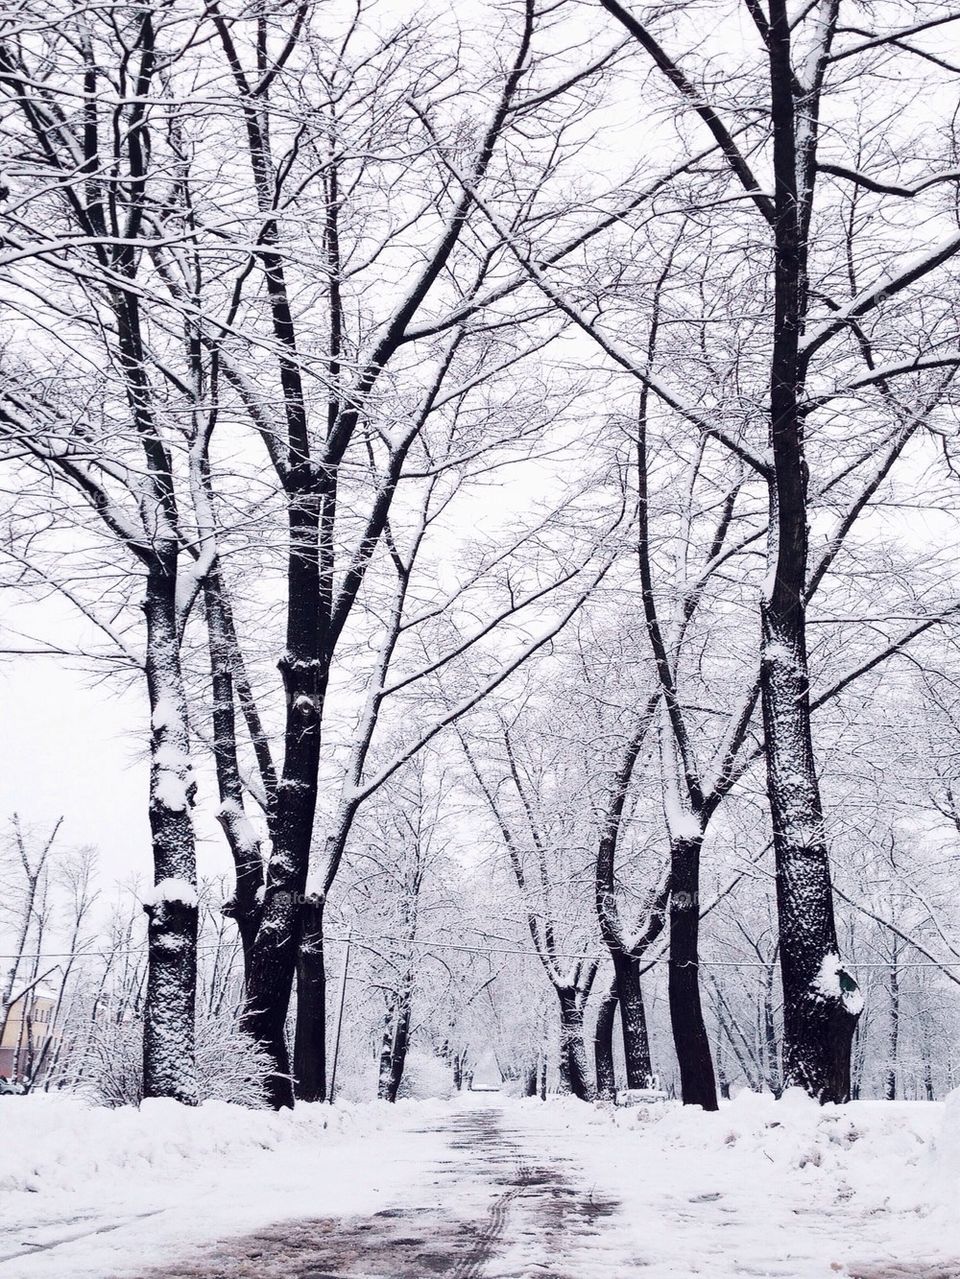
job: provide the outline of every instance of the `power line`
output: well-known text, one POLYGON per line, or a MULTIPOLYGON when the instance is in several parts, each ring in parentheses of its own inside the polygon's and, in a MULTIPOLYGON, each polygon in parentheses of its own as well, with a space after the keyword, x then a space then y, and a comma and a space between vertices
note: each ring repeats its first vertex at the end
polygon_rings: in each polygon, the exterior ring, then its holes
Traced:
MULTIPOLYGON (((386 941, 399 941, 401 945, 411 945, 427 949, 447 949, 469 953, 511 955, 529 959, 539 959, 537 952, 529 950, 474 946, 457 943, 434 941, 404 941, 391 937, 365 939, 363 935, 353 934, 353 944, 362 944, 363 940, 370 940, 382 945, 386 941)), ((702 959, 697 960, 699 966, 709 967, 752 968, 767 969, 771 966, 761 961, 702 959)), ((581 952, 573 953, 553 952, 548 957, 558 959, 593 960, 600 962, 610 957, 609 951, 596 954, 581 952)), ((960 968, 960 960, 939 962, 931 961, 897 963, 897 968, 960 968)), ((883 962, 844 960, 844 965, 855 968, 889 970, 893 965, 883 962)), ((645 964, 670 964, 669 956, 641 960, 645 964)), ((346 938, 328 937, 328 941, 341 942, 346 938)))
MULTIPOLYGON (((424 950, 449 950, 461 953, 518 957, 528 961, 541 959, 536 950, 472 945, 434 940, 403 939, 390 935, 375 937, 353 933, 350 942, 365 949, 389 948, 397 955, 407 947, 415 947, 424 950)), ((21 955, 0 954, 0 960, 57 959, 79 960, 133 955, 142 956, 147 953, 147 942, 137 947, 57 953, 51 952, 25 953, 21 955)), ((770 965, 759 961, 702 958, 685 966, 742 969, 769 969, 770 965)), ((896 962, 897 969, 960 969, 960 960, 939 962, 932 961, 896 962)), ((608 951, 600 953, 576 952, 553 952, 548 958, 603 962, 610 957, 608 951)), ((861 961, 843 960, 845 966, 856 969, 889 971, 894 965, 880 961, 861 961)), ((670 965, 669 955, 641 960, 646 966, 670 965)), ((349 940, 346 936, 326 935, 323 943, 344 944, 349 940)), ((204 953, 221 949, 217 942, 197 945, 197 951, 204 953)))

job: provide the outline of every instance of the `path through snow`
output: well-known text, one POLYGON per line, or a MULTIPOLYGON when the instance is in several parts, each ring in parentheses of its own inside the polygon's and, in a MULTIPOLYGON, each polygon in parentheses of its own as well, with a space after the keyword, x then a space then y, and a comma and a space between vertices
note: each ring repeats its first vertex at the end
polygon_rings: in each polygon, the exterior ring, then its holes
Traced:
POLYGON ((507 1126, 497 1109, 476 1107, 451 1114, 439 1127, 447 1147, 443 1157, 419 1161, 423 1136, 432 1146, 438 1128, 410 1130, 411 1191, 409 1201, 363 1216, 335 1219, 321 1217, 293 1224, 283 1222, 224 1243, 197 1258, 146 1272, 143 1279, 218 1279, 225 1274, 243 1279, 415 1279, 443 1275, 455 1279, 490 1279, 529 1274, 546 1279, 579 1279, 594 1245, 602 1256, 602 1222, 616 1211, 615 1203, 574 1182, 568 1159, 548 1156, 521 1133, 507 1126), (581 1260, 570 1269, 575 1253, 581 1260))
MULTIPOLYGON (((0 1279, 365 1279, 725 1279, 751 1275, 797 1279, 960 1279, 960 1239, 955 1204, 955 1167, 935 1147, 945 1108, 863 1103, 827 1111, 809 1104, 748 1099, 711 1116, 671 1106, 649 1116, 604 1113, 578 1103, 519 1103, 476 1095, 457 1102, 364 1108, 333 1122, 329 1107, 295 1119, 232 1113, 234 1124, 248 1124, 247 1144, 238 1149, 221 1136, 184 1163, 182 1177, 168 1179, 172 1155, 153 1156, 139 1175, 107 1179, 113 1151, 86 1184, 55 1196, 55 1211, 28 1213, 42 1184, 5 1197, 0 1213, 0 1279), (97 1174, 113 1199, 96 1199, 97 1174), (929 1190, 937 1175, 945 1184, 939 1198, 929 1190)), ((198 1123, 197 1112, 158 1110, 182 1146, 198 1123)), ((124 1120, 127 1145, 136 1145, 133 1111, 124 1120)))

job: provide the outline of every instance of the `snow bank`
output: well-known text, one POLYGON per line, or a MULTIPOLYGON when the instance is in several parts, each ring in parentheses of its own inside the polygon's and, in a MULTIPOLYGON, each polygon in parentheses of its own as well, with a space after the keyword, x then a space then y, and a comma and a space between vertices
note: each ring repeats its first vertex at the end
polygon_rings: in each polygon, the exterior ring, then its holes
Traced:
POLYGON ((691 1108, 671 1108, 660 1123, 661 1139, 667 1149, 685 1150, 690 1158, 694 1149, 718 1171, 728 1164, 774 1171, 796 1186, 802 1197, 812 1192, 838 1203, 853 1199, 864 1213, 891 1209, 902 1212, 920 1211, 930 1204, 939 1183, 935 1142, 943 1124, 944 1106, 919 1102, 858 1102, 843 1106, 820 1106, 799 1090, 791 1090, 778 1102, 770 1096, 745 1092, 714 1115, 699 1114, 691 1108))
POLYGON ((944 1192, 955 1198, 960 1186, 960 1088, 948 1095, 943 1106, 943 1120, 934 1144, 937 1167, 941 1178, 941 1185, 944 1192))
POLYGON ((0 1099, 0 1271, 14 1279, 90 1279, 143 1274, 146 1268, 185 1255, 202 1259, 211 1241, 241 1236, 274 1222, 374 1213, 394 1203, 411 1181, 409 1164, 403 1161, 412 1130, 428 1128, 433 1118, 430 1103, 301 1105, 293 1112, 258 1111, 211 1100, 194 1109, 168 1101, 145 1101, 139 1109, 98 1107, 71 1096, 42 1094, 0 1099))
MULTIPOLYGON (((783 1275, 795 1279, 826 1279, 830 1274, 893 1276, 876 1262, 923 1261, 946 1268, 915 1273, 960 1276, 960 1224, 955 1207, 960 1181, 960 1091, 943 1103, 869 1101, 822 1107, 797 1090, 781 1098, 744 1092, 712 1114, 673 1103, 622 1109, 592 1108, 563 1099, 549 1103, 538 1120, 535 1103, 513 1102, 519 1123, 533 1133, 548 1122, 553 1130, 552 1149, 574 1158, 601 1193, 619 1201, 628 1220, 643 1223, 643 1273, 655 1277, 694 1274, 725 1279, 741 1274, 783 1275)), ((585 1262, 580 1279, 593 1276, 585 1262)))
MULTIPOLYGON (((563 1272, 587 1279, 642 1273, 650 1279, 729 1279, 742 1275, 780 1276, 784 1279, 891 1278, 897 1263, 926 1264, 930 1275, 960 1275, 960 1222, 955 1206, 960 1177, 960 1091, 944 1103, 864 1102, 822 1108, 795 1091, 780 1099, 743 1092, 713 1115, 667 1102, 613 1110, 564 1099, 540 1101, 468 1094, 449 1101, 316 1105, 278 1114, 210 1102, 192 1110, 167 1101, 108 1111, 63 1095, 0 1098, 0 1258, 22 1257, 16 1279, 94 1279, 142 1272, 144 1257, 202 1256, 212 1240, 244 1235, 269 1222, 424 1212, 441 1196, 475 1226, 501 1199, 514 1157, 518 1170, 554 1169, 579 1223, 562 1238, 563 1272), (454 1112, 479 1107, 497 1111, 491 1131, 503 1133, 501 1158, 469 1151, 454 1112)), ((516 1198, 515 1238, 500 1240, 496 1274, 530 1274, 528 1250, 558 1241, 554 1234, 522 1233, 524 1194, 535 1208, 542 1184, 533 1177, 516 1198)))
POLYGON ((253 1153, 343 1140, 399 1125, 410 1102, 393 1108, 383 1104, 298 1105, 295 1111, 252 1110, 213 1100, 192 1109, 168 1100, 145 1100, 140 1107, 105 1108, 68 1094, 38 1094, 0 1099, 0 1194, 22 1191, 47 1194, 60 1189, 92 1188, 97 1181, 111 1189, 129 1179, 176 1182, 196 1169, 244 1163, 253 1153))
MULTIPOLYGON (((603 1150, 634 1159, 654 1156, 661 1165, 697 1167, 699 1177, 755 1176, 761 1171, 789 1178, 800 1194, 815 1187, 847 1200, 854 1195, 866 1212, 883 1207, 915 1212, 955 1198, 960 1182, 960 1089, 944 1103, 871 1101, 821 1107, 795 1089, 778 1102, 768 1095, 743 1092, 713 1115, 674 1103, 613 1109, 588 1106, 572 1099, 497 1100, 523 1128, 541 1129, 546 1118, 550 1128, 600 1139, 603 1150)), ((147 1100, 139 1107, 105 1108, 68 1094, 40 1094, 0 1099, 0 1193, 50 1191, 143 1177, 175 1181, 194 1168, 241 1164, 253 1153, 345 1141, 403 1127, 414 1117, 425 1120, 450 1108, 443 1101, 400 1101, 394 1106, 377 1102, 300 1105, 293 1111, 250 1110, 214 1100, 192 1109, 171 1101, 147 1100)))
POLYGON ((548 1104, 555 1121, 572 1130, 594 1131, 610 1125, 624 1132, 615 1144, 618 1151, 631 1147, 634 1157, 651 1154, 671 1165, 699 1168, 699 1176, 727 1182, 732 1176, 782 1175, 802 1195, 814 1190, 843 1201, 855 1198, 864 1211, 925 1211, 955 1197, 960 1184, 960 1089, 944 1103, 864 1101, 841 1106, 821 1106, 797 1088, 776 1101, 771 1095, 743 1091, 713 1114, 672 1103, 626 1108, 589 1108, 569 1099, 554 1099, 548 1104))

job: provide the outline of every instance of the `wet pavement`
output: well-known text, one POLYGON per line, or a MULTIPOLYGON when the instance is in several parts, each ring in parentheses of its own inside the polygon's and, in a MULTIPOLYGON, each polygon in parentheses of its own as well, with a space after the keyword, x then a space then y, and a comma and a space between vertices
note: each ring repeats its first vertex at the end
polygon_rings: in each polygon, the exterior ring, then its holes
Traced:
POLYGON ((564 1159, 530 1161, 523 1136, 506 1125, 501 1111, 491 1108, 452 1112, 440 1130, 448 1146, 448 1156, 424 1166, 418 1185, 420 1202, 382 1210, 367 1217, 286 1221, 207 1245, 201 1255, 142 1271, 142 1279, 359 1279, 509 1279, 527 1275, 545 1279, 581 1279, 557 1259, 568 1253, 571 1239, 588 1248, 618 1205, 577 1184, 576 1173, 564 1159))

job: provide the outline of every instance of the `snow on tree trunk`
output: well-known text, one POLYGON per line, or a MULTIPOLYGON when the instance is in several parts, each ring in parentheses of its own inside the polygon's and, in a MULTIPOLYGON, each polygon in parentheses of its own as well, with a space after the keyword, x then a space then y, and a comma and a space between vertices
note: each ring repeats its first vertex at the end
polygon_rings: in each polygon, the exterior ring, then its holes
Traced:
POLYGON ((582 1100, 590 1100, 591 1089, 587 1077, 582 1008, 576 992, 572 987, 557 990, 560 1007, 560 1037, 559 1070, 561 1091, 572 1095, 582 1100))
POLYGON ((408 1044, 411 1010, 408 986, 392 1006, 386 1019, 381 1050, 378 1084, 378 1098, 392 1103, 396 1101, 403 1074, 408 1044))
POLYGON ((219 568, 215 566, 207 575, 203 585, 211 674, 213 750, 221 804, 217 817, 224 831, 234 861, 235 873, 235 890, 223 907, 224 913, 236 921, 241 940, 246 975, 259 920, 263 880, 263 868, 259 839, 245 812, 243 787, 238 763, 235 714, 232 655, 227 632, 222 583, 219 568))
POLYGON ((613 1100, 616 1094, 616 1084, 613 1051, 613 1028, 618 1002, 617 982, 615 976, 602 1000, 598 1011, 594 1035, 594 1048, 596 1079, 596 1092, 598 1099, 613 1100))
POLYGON ((762 1000, 762 1014, 763 1024, 762 1029, 767 1085, 774 1096, 780 1097, 783 1090, 774 1009, 775 997, 775 965, 771 963, 764 974, 762 1000))
POLYGON ((784 0, 771 0, 769 40, 774 180, 774 313, 770 384, 770 440, 773 463, 768 475, 768 574, 761 609, 761 690, 767 766, 767 785, 774 839, 784 1013, 784 1085, 799 1085, 824 1102, 849 1099, 852 1037, 862 1005, 856 984, 840 964, 821 800, 812 744, 805 624, 806 577, 808 552, 807 471, 802 400, 804 370, 798 349, 807 305, 806 250, 803 217, 810 192, 798 188, 800 109, 791 57, 791 26, 784 0))
POLYGON ((900 1024, 900 989, 897 945, 894 946, 889 975, 888 993, 889 997, 888 1057, 885 1081, 885 1100, 896 1100, 898 1085, 899 1036, 900 1024))
POLYGON ((726 1074, 723 1046, 724 1042, 724 1035, 721 1028, 720 1034, 718 1032, 715 1056, 716 1073, 720 1096, 727 1100, 730 1096, 730 1084, 726 1074))
POLYGON ((187 713, 180 662, 176 606, 176 545, 159 550, 149 573, 144 607, 147 625, 146 669, 152 720, 149 816, 152 834, 155 886, 143 904, 148 917, 148 974, 144 1018, 143 1096, 172 1098, 189 1105, 197 1102, 194 1025, 196 984, 197 908, 195 842, 190 811, 195 790, 190 761, 187 713))
POLYGON ((323 937, 323 919, 324 899, 311 893, 306 899, 302 909, 297 969, 297 1013, 294 1054, 295 1093, 299 1101, 322 1101, 326 1099, 326 986, 323 937))
POLYGON ((855 982, 840 963, 834 915, 828 855, 823 832, 823 820, 810 731, 808 684, 802 625, 802 605, 796 601, 788 631, 782 623, 783 614, 764 606, 764 646, 761 670, 768 773, 768 792, 773 823, 782 979, 784 1001, 783 1086, 800 1086, 823 1102, 849 1100, 852 1035, 863 1004, 855 982))
POLYGON ((320 483, 315 467, 307 461, 305 441, 287 479, 289 535, 287 629, 287 649, 280 662, 286 696, 285 751, 283 771, 278 787, 272 850, 268 865, 262 914, 251 956, 242 1028, 266 1050, 275 1066, 268 1080, 268 1099, 275 1108, 292 1106, 294 1098, 285 1028, 299 949, 300 913, 305 893, 316 803, 323 700, 327 673, 321 661, 319 548, 318 537, 321 504, 320 483))
POLYGON ((626 1073, 626 1086, 630 1089, 641 1089, 646 1087, 652 1070, 645 1010, 639 974, 639 958, 619 952, 613 955, 616 978, 617 996, 619 1001, 626 1073))
POLYGON ((867 1033, 866 1035, 867 1025, 866 1019, 861 1018, 858 1022, 854 1033, 852 1053, 851 1072, 851 1100, 861 1100, 864 1074, 866 1065, 867 1033))
POLYGON ((670 946, 668 984, 670 1015, 681 1080, 682 1102, 687 1105, 700 1105, 706 1110, 716 1110, 718 1105, 713 1065, 702 1009, 699 980, 699 867, 702 837, 671 840, 670 946))
MULTIPOLYGON (((290 888, 275 888, 272 893, 267 890, 264 907, 251 956, 247 985, 247 995, 242 1021, 243 1029, 268 1052, 273 1067, 268 1082, 269 1103, 276 1108, 293 1105, 293 1097, 289 1053, 286 1040, 286 1018, 291 994, 296 961, 300 909, 297 893, 290 888)), ((277 864, 275 855, 271 859, 269 875, 277 864)))
POLYGON ((931 1021, 929 1012, 924 1006, 920 1012, 919 1021, 924 1091, 925 1099, 932 1102, 935 1098, 935 1092, 933 1070, 931 1021))

